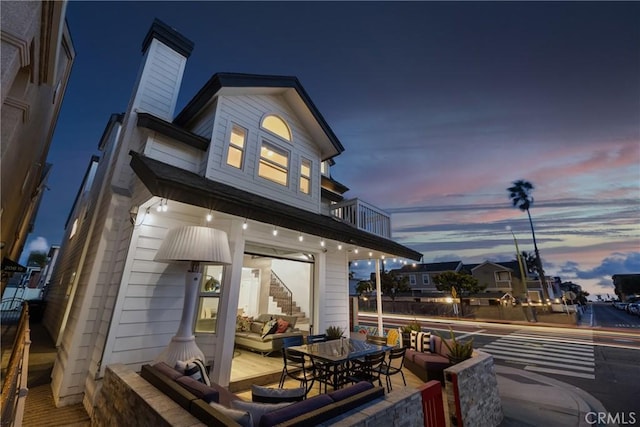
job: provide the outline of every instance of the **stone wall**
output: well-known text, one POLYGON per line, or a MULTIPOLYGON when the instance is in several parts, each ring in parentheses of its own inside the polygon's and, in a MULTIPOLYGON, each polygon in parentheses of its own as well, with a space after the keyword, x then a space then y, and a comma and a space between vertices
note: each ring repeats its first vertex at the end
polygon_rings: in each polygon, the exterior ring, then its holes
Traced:
POLYGON ((386 426, 401 427, 413 427, 424 426, 424 421, 422 407, 422 399, 419 390, 415 389, 399 389, 385 395, 384 399, 377 400, 371 403, 363 405, 356 410, 353 410, 342 416, 333 419, 329 422, 319 425, 321 426, 344 427, 386 426))
POLYGON ((205 426, 201 422, 133 371, 121 364, 114 364, 106 367, 102 388, 97 398, 90 425, 97 427, 126 426, 149 427, 192 426, 205 426))
POLYGON ((481 351, 475 351, 472 358, 445 369, 445 387, 447 399, 448 412, 450 416, 450 425, 455 426, 473 427, 478 426, 498 426, 503 420, 502 406, 498 390, 498 386, 492 356, 481 351))

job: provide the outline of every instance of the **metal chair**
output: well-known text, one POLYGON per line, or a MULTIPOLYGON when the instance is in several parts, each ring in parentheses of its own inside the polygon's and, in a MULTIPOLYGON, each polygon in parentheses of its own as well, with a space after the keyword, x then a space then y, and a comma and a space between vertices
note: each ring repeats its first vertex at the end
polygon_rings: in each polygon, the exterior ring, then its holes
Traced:
POLYGON ((382 385, 380 377, 383 366, 385 366, 385 352, 380 352, 366 355, 362 361, 356 360, 351 361, 351 365, 347 377, 348 382, 356 383, 362 381, 367 381, 373 384, 376 380, 381 387, 382 385))
POLYGON ((300 336, 287 337, 282 339, 282 348, 290 348, 288 347, 303 345, 303 338, 300 334, 300 336))
POLYGON ((279 382, 279 388, 283 388, 286 377, 299 381, 305 389, 305 397, 310 390, 315 380, 315 367, 312 359, 308 356, 304 354, 288 348, 283 348, 282 352, 284 365, 279 382))
POLYGON ((402 377, 404 385, 406 386, 406 380, 404 374, 402 370, 405 356, 406 352, 406 348, 401 347, 399 348, 394 348, 390 350, 385 364, 381 367, 381 375, 385 375, 386 379, 387 391, 390 392, 392 388, 391 381, 390 377, 399 373, 402 377))
POLYGON ((308 335, 307 338, 307 344, 317 343, 319 342, 323 342, 327 341, 327 337, 326 334, 320 334, 316 335, 308 335))

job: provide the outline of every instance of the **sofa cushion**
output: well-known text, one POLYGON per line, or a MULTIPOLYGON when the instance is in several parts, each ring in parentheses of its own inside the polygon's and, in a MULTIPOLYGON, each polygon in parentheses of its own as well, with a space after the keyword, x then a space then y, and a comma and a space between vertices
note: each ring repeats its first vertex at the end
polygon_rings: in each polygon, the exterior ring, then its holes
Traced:
POLYGON ((213 402, 219 402, 219 392, 215 389, 206 385, 187 376, 183 376, 174 380, 192 394, 208 403, 213 402))
POLYGON ((300 401, 304 399, 307 390, 303 387, 284 389, 286 388, 277 388, 265 387, 255 384, 251 386, 252 396, 252 402, 271 403, 276 403, 300 401))
POLYGON ((212 402, 208 404, 218 411, 222 413, 230 418, 239 424, 244 427, 254 427, 254 424, 251 413, 247 411, 237 409, 229 408, 215 402, 212 402))
POLYGON ((264 326, 264 324, 263 322, 259 322, 255 321, 250 323, 249 332, 259 334, 261 335, 262 334, 262 330, 264 326))
POLYGON ((286 332, 289 326, 289 322, 281 318, 280 317, 277 321, 277 326, 276 333, 282 333, 286 332))
POLYGON ((242 400, 239 400, 232 402, 231 407, 238 410, 246 411, 250 413, 253 420, 253 427, 259 427, 262 416, 273 411, 287 407, 293 404, 292 402, 270 403, 248 402, 242 400))
POLYGON ((332 400, 337 402, 367 390, 374 388, 373 384, 372 384, 367 381, 361 381, 351 386, 336 390, 327 395, 332 398, 332 400))
POLYGON ((333 400, 328 395, 322 394, 290 405, 286 407, 264 414, 261 419, 259 425, 261 427, 270 427, 307 413, 333 403, 333 400))

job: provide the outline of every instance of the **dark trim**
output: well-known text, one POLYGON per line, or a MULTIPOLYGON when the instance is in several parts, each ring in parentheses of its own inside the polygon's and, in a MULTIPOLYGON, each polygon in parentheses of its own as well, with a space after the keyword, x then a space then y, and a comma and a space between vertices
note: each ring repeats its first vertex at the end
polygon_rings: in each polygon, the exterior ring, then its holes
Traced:
POLYGON ((155 18, 147 34, 144 39, 142 46, 142 52, 145 53, 150 45, 153 38, 155 38, 188 59, 194 47, 194 43, 165 23, 156 18, 155 18))
POLYGON ((216 73, 210 79, 189 102, 174 120, 174 123, 180 126, 186 126, 189 120, 195 116, 211 99, 222 87, 272 87, 291 88, 295 89, 329 139, 336 150, 340 153, 344 151, 344 148, 296 77, 290 76, 281 76, 235 73, 216 73))
POLYGON ((340 194, 343 194, 349 190, 349 188, 337 181, 330 177, 328 177, 323 175, 322 174, 321 179, 322 186, 327 188, 340 194))
POLYGON ((97 155, 92 155, 82 180, 80 188, 79 188, 66 221, 64 227, 65 231, 74 211, 81 194, 83 192, 87 179, 89 173, 93 164, 95 163, 99 163, 100 159, 97 155))
POLYGON ((321 188, 321 198, 329 200, 333 202, 340 202, 344 200, 344 197, 332 191, 325 188, 321 188))
POLYGON ((152 195, 177 201, 281 227, 386 253, 415 260, 421 260, 422 254, 398 243, 355 228, 332 217, 311 212, 262 197, 219 182, 212 181, 194 173, 130 151, 132 159, 130 163, 133 170, 152 195))
POLYGON ((210 140, 201 136, 197 135, 182 128, 172 123, 166 121, 148 113, 137 113, 137 126, 158 132, 202 151, 206 151, 210 145, 210 140))
POLYGON ((122 124, 124 117, 124 113, 113 113, 110 117, 101 137, 99 141, 98 147, 99 151, 103 149, 105 141, 115 123, 119 123, 122 124))

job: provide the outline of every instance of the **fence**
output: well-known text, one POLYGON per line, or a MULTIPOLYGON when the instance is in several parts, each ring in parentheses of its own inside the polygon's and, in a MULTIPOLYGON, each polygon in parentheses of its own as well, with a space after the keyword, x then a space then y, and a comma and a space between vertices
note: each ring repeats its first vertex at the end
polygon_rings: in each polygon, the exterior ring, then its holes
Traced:
POLYGON ((11 354, 2 386, 2 392, 0 399, 2 426, 21 426, 24 412, 24 408, 26 400, 27 390, 28 365, 30 341, 29 316, 28 304, 23 303, 16 336, 14 340, 11 354))

